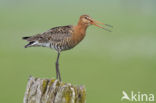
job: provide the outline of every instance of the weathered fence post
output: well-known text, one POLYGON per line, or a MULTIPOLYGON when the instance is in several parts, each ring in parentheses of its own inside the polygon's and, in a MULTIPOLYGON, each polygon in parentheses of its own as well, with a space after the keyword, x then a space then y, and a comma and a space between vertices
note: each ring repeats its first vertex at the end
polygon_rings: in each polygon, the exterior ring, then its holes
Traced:
POLYGON ((25 94, 23 103, 85 103, 86 99, 86 94, 85 87, 83 86, 74 86, 69 83, 64 83, 59 81, 55 79, 42 79, 38 78, 30 77, 28 81, 25 94))

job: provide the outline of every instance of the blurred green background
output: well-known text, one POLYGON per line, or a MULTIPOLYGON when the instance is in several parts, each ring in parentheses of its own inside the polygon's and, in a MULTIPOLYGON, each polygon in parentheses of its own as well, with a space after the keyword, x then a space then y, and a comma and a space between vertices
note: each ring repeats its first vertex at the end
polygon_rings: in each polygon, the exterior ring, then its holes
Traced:
POLYGON ((76 24, 80 15, 87 14, 96 20, 109 24, 114 26, 113 32, 108 32, 93 26, 89 27, 85 39, 77 46, 73 50, 62 52, 60 60, 60 66, 62 77, 64 82, 69 82, 73 84, 85 85, 87 90, 87 103, 121 103, 122 91, 124 90, 129 94, 132 90, 135 92, 148 93, 152 93, 156 95, 156 5, 156 0, 81 0, 33 0, 0 0, 0 83, 0 103, 22 103, 28 77, 32 75, 36 77, 47 78, 55 77, 55 68, 56 52, 47 48, 31 48, 25 49, 24 46, 27 43, 21 39, 21 37, 41 33, 53 27, 63 25, 76 24))

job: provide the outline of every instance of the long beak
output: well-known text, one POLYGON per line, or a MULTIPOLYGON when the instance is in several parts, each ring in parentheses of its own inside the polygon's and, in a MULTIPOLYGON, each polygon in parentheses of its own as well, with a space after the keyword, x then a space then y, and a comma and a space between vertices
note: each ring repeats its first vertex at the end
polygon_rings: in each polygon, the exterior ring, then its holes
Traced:
POLYGON ((92 24, 107 31, 112 32, 111 30, 103 27, 97 24, 99 24, 104 25, 108 27, 112 28, 114 27, 108 24, 105 24, 98 21, 92 20, 91 23, 92 24))

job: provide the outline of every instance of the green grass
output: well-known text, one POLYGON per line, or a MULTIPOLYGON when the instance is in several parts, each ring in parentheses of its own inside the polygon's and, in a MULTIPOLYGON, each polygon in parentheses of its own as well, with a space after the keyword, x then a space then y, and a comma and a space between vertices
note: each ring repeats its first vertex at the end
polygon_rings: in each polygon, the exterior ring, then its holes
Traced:
MULTIPOLYGON (((137 92, 140 91, 146 93, 152 93, 156 94, 155 82, 156 64, 155 65, 156 57, 156 28, 156 19, 155 6, 149 2, 148 6, 151 5, 152 9, 145 9, 146 11, 142 10, 140 6, 130 7, 134 4, 139 2, 134 1, 128 6, 121 5, 119 0, 115 2, 103 1, 95 2, 87 0, 86 2, 80 1, 71 1, 63 2, 46 0, 48 1, 21 1, 13 0, 16 2, 1 1, 0 31, 0 79, 1 83, 0 90, 0 102, 4 103, 18 103, 22 102, 28 77, 32 75, 36 77, 49 78, 55 77, 55 68, 56 52, 47 48, 31 48, 25 49, 24 46, 27 43, 21 39, 21 37, 35 34, 43 32, 49 29, 49 28, 61 25, 75 24, 81 14, 88 14, 97 20, 105 23, 112 24, 114 27, 113 32, 108 32, 93 26, 88 28, 86 37, 80 44, 70 51, 61 52, 60 64, 60 68, 63 80, 63 81, 72 83, 73 84, 81 84, 86 86, 87 92, 87 103, 108 103, 106 102, 115 103, 121 103, 120 99, 122 95, 122 91, 124 90, 129 92, 133 90, 137 92)), ((145 0, 141 2, 145 2, 145 0)))

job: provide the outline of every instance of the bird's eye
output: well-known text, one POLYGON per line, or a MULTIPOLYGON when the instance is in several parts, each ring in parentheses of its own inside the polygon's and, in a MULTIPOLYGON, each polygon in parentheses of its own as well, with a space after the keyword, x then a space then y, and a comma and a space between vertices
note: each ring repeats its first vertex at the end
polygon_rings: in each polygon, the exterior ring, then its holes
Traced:
POLYGON ((85 19, 88 19, 88 17, 85 17, 85 19))

